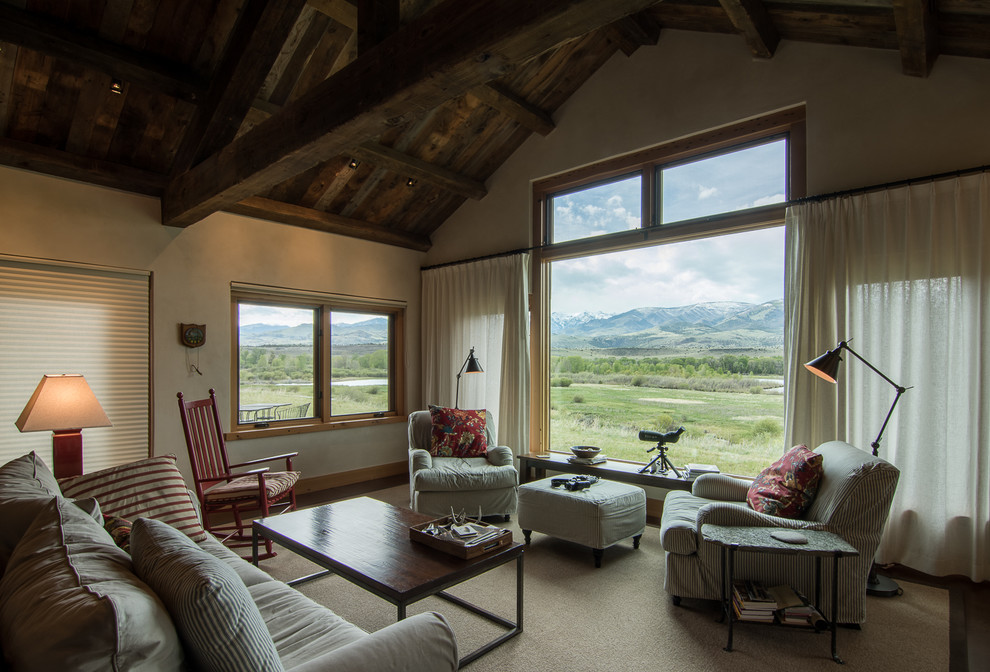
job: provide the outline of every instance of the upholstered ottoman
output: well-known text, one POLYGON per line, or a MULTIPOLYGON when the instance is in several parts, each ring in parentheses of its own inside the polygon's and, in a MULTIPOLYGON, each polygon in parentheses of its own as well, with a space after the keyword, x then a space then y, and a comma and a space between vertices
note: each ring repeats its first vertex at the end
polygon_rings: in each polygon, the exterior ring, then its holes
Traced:
POLYGON ((638 548, 646 522, 646 494, 642 488, 618 482, 601 480, 585 489, 571 491, 562 487, 552 488, 552 478, 521 484, 518 489, 518 522, 523 531, 526 543, 529 544, 532 530, 592 548, 596 567, 600 567, 604 549, 625 538, 633 537, 634 548, 638 548))

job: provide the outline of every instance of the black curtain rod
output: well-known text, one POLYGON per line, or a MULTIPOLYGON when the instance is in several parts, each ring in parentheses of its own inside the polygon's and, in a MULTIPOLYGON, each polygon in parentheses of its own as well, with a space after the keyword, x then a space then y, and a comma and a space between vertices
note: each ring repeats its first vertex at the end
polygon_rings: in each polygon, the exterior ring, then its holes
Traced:
MULTIPOLYGON (((983 172, 990 171, 990 163, 977 167, 963 169, 879 184, 823 194, 804 197, 787 201, 784 205, 788 206, 825 201, 831 199, 905 186, 917 183, 933 181, 983 172)), ((420 267, 422 271, 429 270, 518 254, 543 249, 543 244, 529 247, 438 264, 420 267)))
POLYGON ((480 261, 529 252, 535 250, 540 249, 544 246, 538 245, 498 253, 494 253, 471 258, 448 262, 427 266, 421 267, 421 271, 430 270, 480 261))
POLYGON ((789 206, 824 201, 830 199, 905 186, 917 183, 933 181, 982 172, 990 171, 990 164, 982 166, 945 172, 869 186, 856 188, 824 194, 804 197, 787 201, 785 205, 789 206))

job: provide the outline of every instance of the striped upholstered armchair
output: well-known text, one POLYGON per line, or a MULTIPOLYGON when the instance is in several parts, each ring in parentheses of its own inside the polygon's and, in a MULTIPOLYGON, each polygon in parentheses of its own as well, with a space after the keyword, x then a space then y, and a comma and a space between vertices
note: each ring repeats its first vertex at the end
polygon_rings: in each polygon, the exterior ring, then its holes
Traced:
MULTIPOLYGON (((756 512, 746 504, 746 494, 752 481, 716 474, 702 475, 695 482, 691 492, 673 491, 665 499, 661 523, 661 539, 665 554, 665 588, 677 605, 682 598, 720 599, 720 549, 714 543, 702 541, 701 526, 706 523, 735 526, 757 526, 831 531, 841 536, 859 551, 860 556, 841 559, 839 569, 838 623, 857 624, 865 622, 864 600, 869 572, 886 522, 899 475, 898 469, 881 458, 874 457, 845 442, 832 441, 820 445, 815 452, 822 455, 823 472, 816 497, 803 516, 797 519, 783 518, 756 512)), ((738 553, 735 559, 735 576, 762 581, 767 585, 788 584, 809 596, 813 595, 814 565, 811 557, 760 553, 738 553)), ((822 571, 823 612, 831 613, 831 571, 822 571)))

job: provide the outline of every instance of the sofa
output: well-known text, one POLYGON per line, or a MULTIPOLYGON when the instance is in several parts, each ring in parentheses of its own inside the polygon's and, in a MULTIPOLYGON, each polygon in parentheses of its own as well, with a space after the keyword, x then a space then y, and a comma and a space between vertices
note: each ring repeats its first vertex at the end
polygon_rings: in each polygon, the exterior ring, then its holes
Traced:
MULTIPOLYGON (((747 494, 753 481, 720 474, 702 474, 693 483, 691 492, 675 491, 666 495, 661 518, 661 540, 665 553, 665 588, 677 605, 682 598, 721 599, 721 547, 702 538, 702 525, 751 526, 830 531, 839 535, 859 551, 859 555, 839 560, 838 623, 860 624, 866 621, 865 598, 868 575, 887 519, 900 471, 888 462, 841 441, 829 441, 813 451, 820 455, 822 470, 815 495, 807 509, 797 518, 783 517, 755 511, 747 502, 747 494)), ((735 577, 760 581, 769 586, 787 584, 811 598, 814 594, 814 567, 812 558, 770 553, 736 553, 735 558, 735 577)), ((825 560, 822 573, 822 613, 831 614, 832 560, 825 560)))
POLYGON ((457 645, 449 625, 439 613, 420 613, 369 634, 239 557, 202 529, 192 500, 172 456, 152 458, 58 482, 38 455, 31 453, 0 467, 0 644, 4 669, 46 671, 289 670, 301 672, 324 670, 420 671, 458 669, 457 645))

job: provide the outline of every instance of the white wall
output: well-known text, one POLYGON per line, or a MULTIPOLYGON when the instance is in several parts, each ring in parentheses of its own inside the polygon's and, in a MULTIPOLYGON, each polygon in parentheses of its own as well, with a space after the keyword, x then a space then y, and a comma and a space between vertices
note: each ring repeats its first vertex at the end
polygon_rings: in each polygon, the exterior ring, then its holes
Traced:
POLYGON ((547 138, 533 134, 488 182, 489 193, 483 200, 466 202, 433 236, 434 244, 427 257, 429 265, 531 245, 531 182, 535 179, 800 103, 807 104, 807 158, 809 195, 990 164, 990 60, 940 56, 930 76, 924 79, 902 75, 898 51, 782 42, 773 60, 752 59, 741 37, 664 30, 657 46, 640 48, 629 58, 618 52, 554 115, 558 126, 547 138))
MULTIPOLYGON (((185 474, 189 476, 187 454, 177 409, 176 392, 181 391, 189 398, 204 398, 213 386, 224 405, 230 401, 231 332, 230 281, 235 281, 402 300, 406 301, 406 387, 407 409, 420 407, 420 267, 424 255, 420 252, 223 213, 217 214, 184 230, 160 225, 159 200, 8 168, 0 168, 0 197, 3 233, 0 239, 0 253, 138 269, 153 272, 153 437, 155 454, 175 453, 185 474), (208 343, 197 351, 201 376, 187 369, 187 349, 178 342, 178 323, 206 323, 208 343)), ((307 478, 407 460, 406 424, 399 424, 230 442, 228 448, 234 461, 294 450, 301 453, 294 464, 307 478)))

